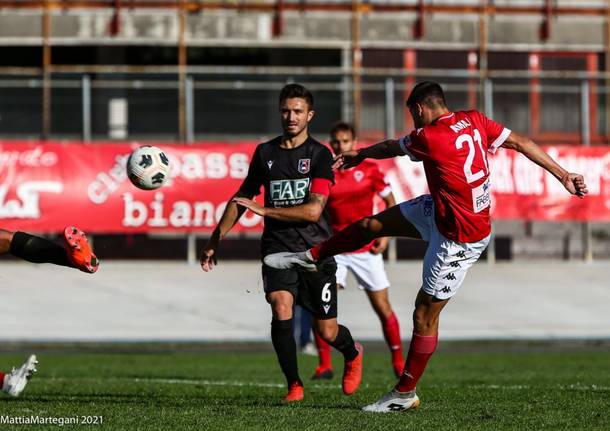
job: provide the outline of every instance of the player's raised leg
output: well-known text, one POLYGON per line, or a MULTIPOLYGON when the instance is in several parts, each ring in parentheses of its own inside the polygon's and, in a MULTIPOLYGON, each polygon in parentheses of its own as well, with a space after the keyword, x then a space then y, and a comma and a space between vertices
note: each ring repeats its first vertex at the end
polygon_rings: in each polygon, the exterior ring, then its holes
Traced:
POLYGON ((301 401, 304 397, 304 388, 298 372, 297 357, 297 349, 292 326, 292 314, 294 299, 292 293, 282 290, 267 293, 267 301, 270 303, 272 311, 271 334, 272 343, 274 347, 280 367, 287 380, 288 392, 284 399, 287 402, 301 401))
POLYGON ((14 256, 33 263, 50 263, 62 266, 73 267, 88 273, 93 273, 98 270, 99 262, 97 258, 93 253, 84 233, 74 227, 67 227, 64 232, 65 247, 50 240, 19 231, 15 232, 0 229, 0 254, 10 253, 14 256))
POLYGON ((419 231, 405 218, 400 209, 400 205, 396 205, 385 210, 380 213, 370 217, 366 217, 350 225, 327 240, 304 252, 294 253, 283 252, 266 255, 264 259, 265 264, 273 268, 282 269, 301 267, 309 271, 316 271, 315 263, 336 255, 357 250, 366 245, 376 238, 394 236, 408 237, 417 239, 421 238, 419 231))
POLYGON ((30 355, 28 359, 17 369, 13 368, 12 372, 5 374, 0 371, 0 382, 1 390, 10 396, 15 397, 19 396, 27 384, 30 377, 37 371, 36 366, 38 363, 37 359, 35 355, 30 355))
POLYGON ((401 376, 404 364, 404 360, 401 342, 399 322, 389 302, 388 287, 381 290, 366 290, 367 295, 371 304, 381 323, 384 337, 390 351, 392 359, 392 366, 397 377, 401 376))
POLYGON ((345 326, 337 324, 337 318, 325 319, 316 318, 314 321, 314 327, 323 340, 343 354, 344 358, 344 370, 342 384, 344 394, 349 395, 354 394, 360 385, 362 378, 362 370, 363 348, 359 343, 354 342, 350 332, 345 326))

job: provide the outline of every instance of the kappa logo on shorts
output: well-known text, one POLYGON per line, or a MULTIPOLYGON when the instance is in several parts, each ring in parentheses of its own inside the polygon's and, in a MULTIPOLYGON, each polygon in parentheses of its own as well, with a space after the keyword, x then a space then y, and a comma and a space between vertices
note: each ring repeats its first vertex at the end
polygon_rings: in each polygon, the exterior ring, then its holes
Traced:
POLYGON ((323 308, 326 314, 328 314, 328 312, 330 309, 330 305, 324 305, 323 308))
POLYGON ((455 262, 450 262, 449 264, 450 266, 455 268, 457 267, 461 267, 461 266, 458 261, 453 261, 455 262))
POLYGON ((305 174, 309 172, 310 171, 311 159, 299 159, 298 164, 298 170, 300 173, 305 174))
POLYGON ((465 258, 465 253, 464 251, 460 251, 454 256, 461 258, 465 258))
POLYGON ((430 217, 432 215, 433 211, 433 202, 431 198, 426 198, 424 201, 424 214, 426 217, 430 217))
POLYGON ((446 293, 450 293, 451 291, 451 289, 447 286, 444 287, 444 288, 440 290, 441 292, 446 293))
POLYGON ((451 280, 456 280, 456 278, 454 274, 452 273, 447 274, 444 278, 444 279, 451 280))

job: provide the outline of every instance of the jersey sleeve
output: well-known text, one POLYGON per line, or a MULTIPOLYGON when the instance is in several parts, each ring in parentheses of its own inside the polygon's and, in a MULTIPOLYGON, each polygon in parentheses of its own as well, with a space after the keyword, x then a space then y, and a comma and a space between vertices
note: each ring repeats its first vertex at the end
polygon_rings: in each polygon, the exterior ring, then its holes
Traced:
POLYGON ((481 121, 484 127, 485 133, 486 131, 488 152, 494 154, 497 150, 506 140, 512 131, 501 124, 489 118, 482 114, 480 114, 481 121))
POLYGON ((261 166, 260 147, 257 147, 252 157, 249 167, 247 175, 238 191, 238 195, 246 197, 251 197, 259 195, 261 187, 263 183, 263 179, 261 171, 261 166))
POLYGON ((332 169, 333 162, 333 158, 331 152, 324 146, 318 153, 317 157, 313 164, 312 168, 312 172, 311 176, 312 180, 317 179, 325 179, 329 181, 334 184, 334 175, 332 169))
POLYGON ((424 159, 427 152, 426 149, 426 140, 424 130, 425 129, 421 128, 413 131, 399 140, 399 144, 404 154, 408 156, 412 161, 421 161, 424 159))
POLYGON ((375 193, 376 193, 382 198, 384 198, 392 193, 391 187, 386 181, 384 176, 380 170, 377 165, 374 165, 369 173, 375 193))

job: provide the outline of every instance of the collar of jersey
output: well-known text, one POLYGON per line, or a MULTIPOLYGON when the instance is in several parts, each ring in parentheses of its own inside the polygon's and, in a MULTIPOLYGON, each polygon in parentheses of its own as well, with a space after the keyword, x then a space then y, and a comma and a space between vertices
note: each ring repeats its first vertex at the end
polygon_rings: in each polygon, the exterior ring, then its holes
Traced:
POLYGON ((438 121, 450 118, 455 115, 453 112, 448 113, 436 119, 435 121, 438 121))
POLYGON ((291 151, 299 149, 302 146, 310 142, 312 138, 309 134, 307 138, 301 145, 293 148, 286 148, 281 146, 281 139, 282 137, 280 135, 280 140, 277 146, 277 148, 278 148, 285 151, 291 151))

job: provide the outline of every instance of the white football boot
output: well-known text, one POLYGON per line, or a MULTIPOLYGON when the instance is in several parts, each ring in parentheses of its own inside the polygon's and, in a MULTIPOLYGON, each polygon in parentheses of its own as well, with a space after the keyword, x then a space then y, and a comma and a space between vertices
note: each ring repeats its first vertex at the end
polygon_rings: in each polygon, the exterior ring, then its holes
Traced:
POLYGON ((36 371, 36 365, 38 362, 35 355, 30 355, 28 359, 17 369, 13 368, 11 372, 5 375, 4 382, 2 388, 2 390, 10 396, 15 397, 19 396, 24 389, 28 382, 28 380, 36 371))
POLYGON ((309 250, 302 252, 282 252, 270 254, 264 257, 264 264, 276 269, 289 269, 302 268, 309 272, 313 272, 317 271, 317 267, 313 258, 309 250))
POLYGON ((396 411, 401 412, 411 409, 415 409, 419 407, 420 401, 414 390, 407 392, 399 392, 393 388, 390 392, 382 397, 376 402, 363 407, 362 411, 384 413, 396 411))

